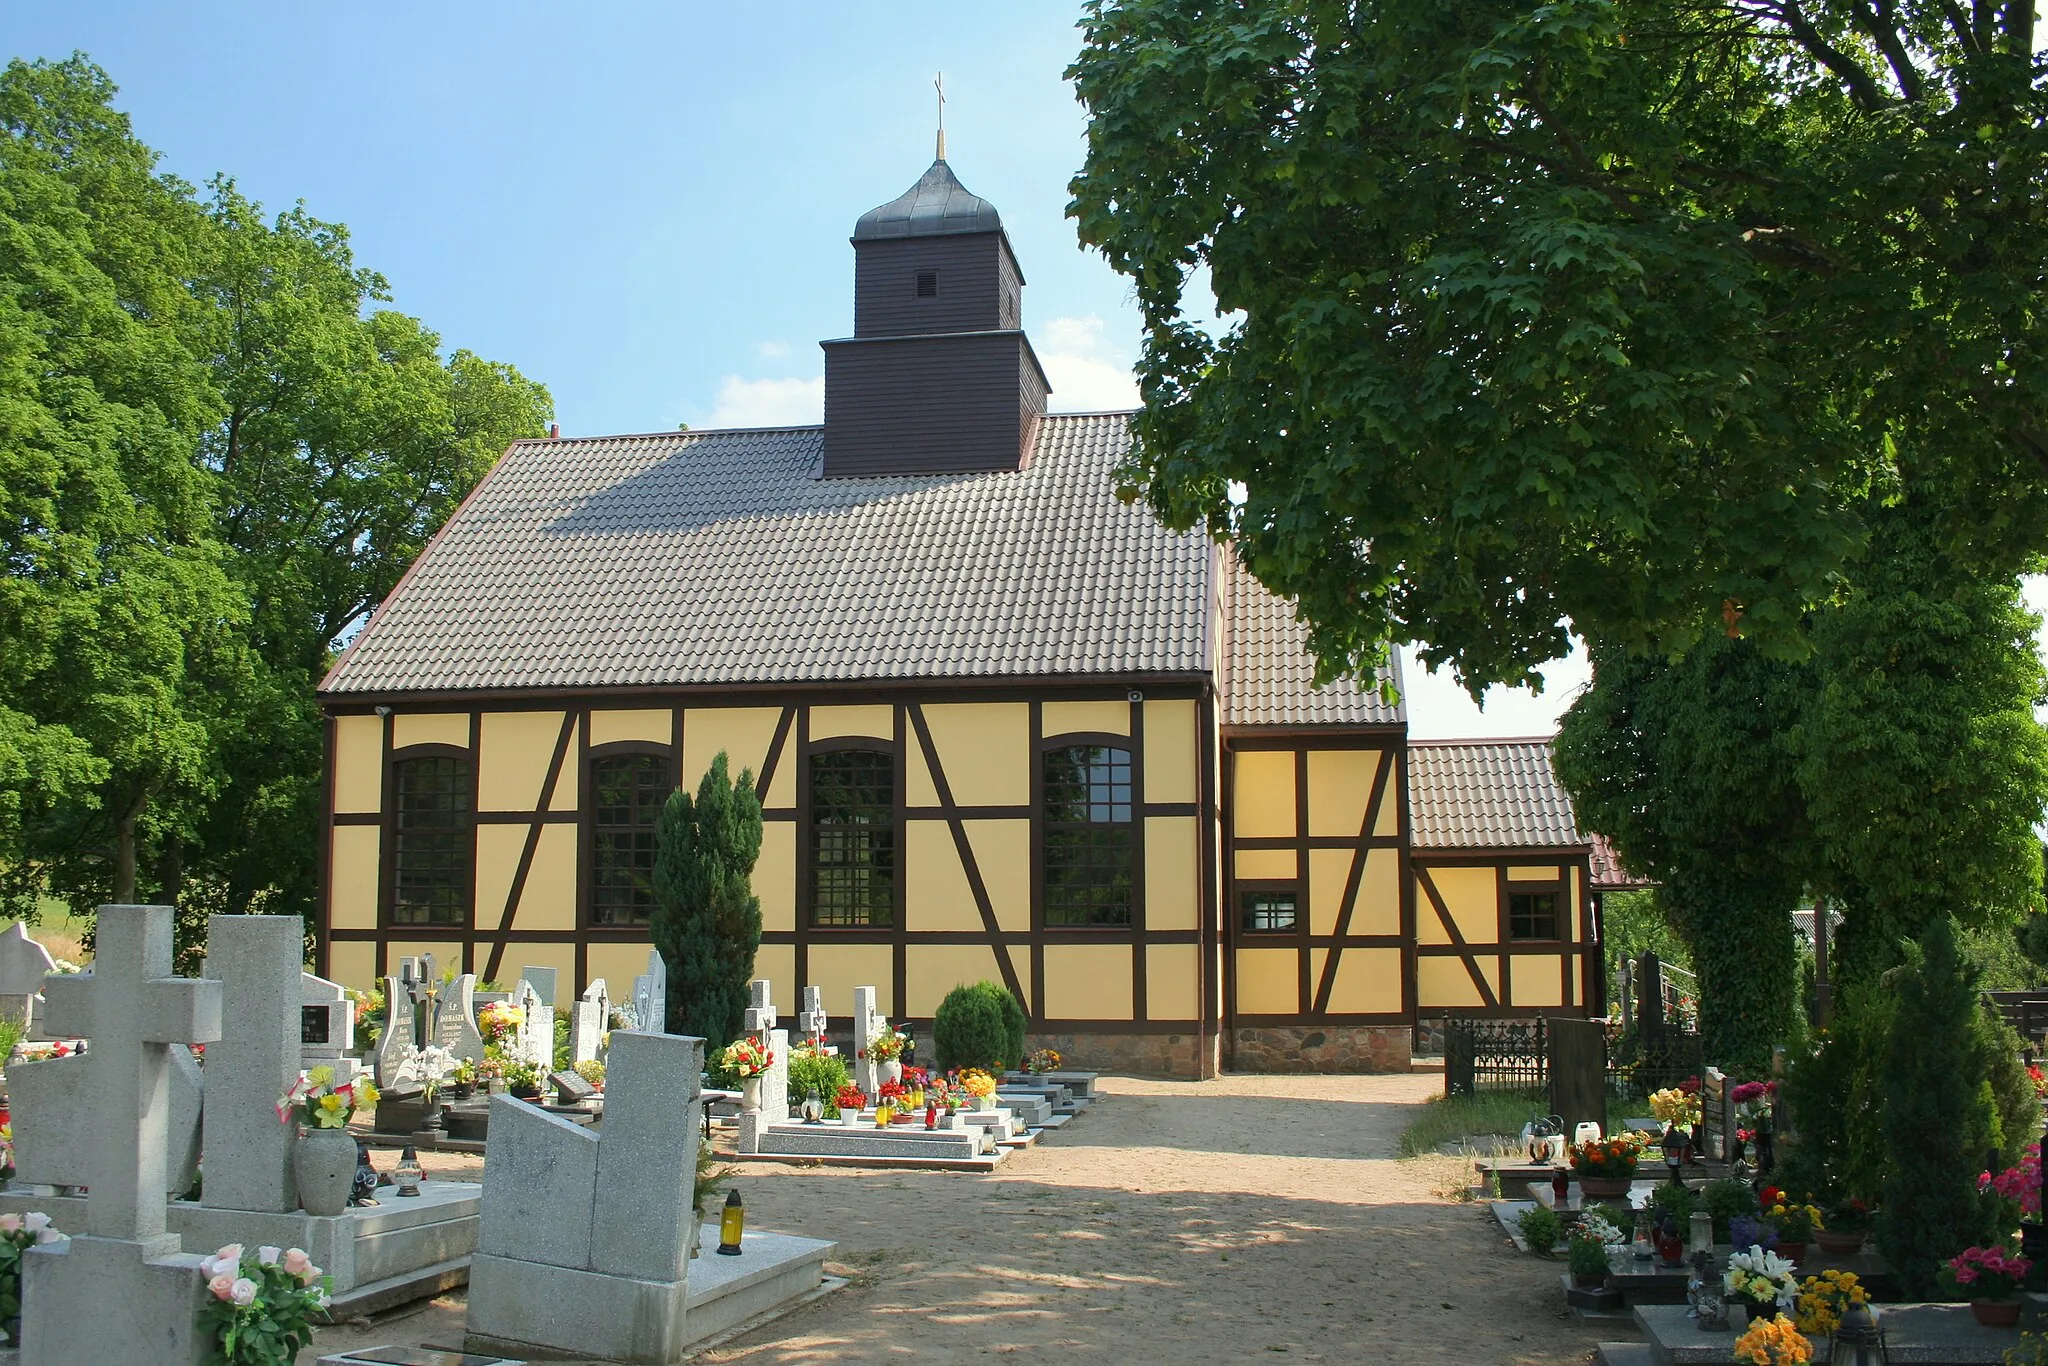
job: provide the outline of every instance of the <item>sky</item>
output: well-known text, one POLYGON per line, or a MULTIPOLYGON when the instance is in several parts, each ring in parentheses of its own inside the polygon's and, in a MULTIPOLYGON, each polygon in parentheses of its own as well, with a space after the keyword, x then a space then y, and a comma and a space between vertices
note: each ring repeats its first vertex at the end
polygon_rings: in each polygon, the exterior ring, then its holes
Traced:
MULTIPOLYGON (((963 183, 998 207, 1025 274, 1024 322, 1051 381, 1056 412, 1134 407, 1138 314, 1127 283, 1079 246, 1064 211, 1084 150, 1085 118, 1062 74, 1079 47, 1078 4, 787 0, 778 5, 466 3, 334 6, 9 0, 0 56, 60 58, 82 50, 121 86, 117 102, 169 171, 199 185, 221 172, 274 211, 302 200, 313 215, 349 226, 358 261, 388 278, 395 306, 437 328, 448 348, 465 347, 549 385, 565 435, 818 422, 822 408, 821 341, 851 332, 853 221, 911 186, 933 158, 938 72, 944 73, 948 160, 963 183)), ((1480 711, 1449 677, 1407 668, 1411 732, 1419 738, 1547 734, 1590 675, 1578 654, 1547 669, 1544 694, 1493 689, 1480 711)))

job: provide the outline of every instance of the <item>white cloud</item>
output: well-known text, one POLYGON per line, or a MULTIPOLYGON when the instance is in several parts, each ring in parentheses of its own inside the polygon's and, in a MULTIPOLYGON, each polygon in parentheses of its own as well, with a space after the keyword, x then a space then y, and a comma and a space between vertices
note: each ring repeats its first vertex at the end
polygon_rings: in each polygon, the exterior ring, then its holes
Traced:
POLYGON ((824 399, 824 378, 744 379, 736 375, 726 375, 722 382, 707 426, 711 428, 812 425, 822 422, 824 399))
POLYGON ((784 359, 790 354, 790 345, 786 341, 776 340, 767 340, 757 344, 757 353, 765 359, 784 359))
POLYGON ((1575 641, 1571 655, 1543 667, 1544 690, 1539 696, 1526 689, 1489 688, 1485 693, 1483 711, 1446 670, 1429 674, 1411 648, 1403 647, 1403 684, 1411 738, 1422 739, 1487 738, 1547 736, 1555 733, 1562 715, 1591 680, 1591 669, 1582 645, 1575 641))
POLYGON ((1095 314, 1054 318, 1034 329, 1034 345, 1053 390, 1050 406, 1053 411, 1078 412, 1129 409, 1139 407, 1138 388, 1131 372, 1132 349, 1112 344, 1106 337, 1105 321, 1095 314))

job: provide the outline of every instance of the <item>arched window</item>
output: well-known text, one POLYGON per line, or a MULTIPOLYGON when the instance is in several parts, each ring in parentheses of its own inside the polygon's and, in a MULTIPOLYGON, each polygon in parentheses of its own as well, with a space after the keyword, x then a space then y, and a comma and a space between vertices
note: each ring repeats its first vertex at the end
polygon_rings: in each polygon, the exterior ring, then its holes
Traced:
POLYGON ((646 925, 652 917, 657 817, 674 787, 667 757, 643 753, 600 756, 591 762, 593 837, 591 870, 590 923, 603 926, 646 925))
POLYGON ((1044 753, 1043 857, 1046 925, 1051 926, 1126 926, 1131 923, 1135 860, 1132 757, 1128 749, 1086 745, 1050 749, 1044 753))
POLYGON ((815 751, 809 758, 809 798, 812 844, 811 890, 813 923, 822 926, 887 926, 892 924, 897 866, 895 816, 895 762, 893 753, 868 748, 815 751))
POLYGON ((393 764, 395 797, 394 824, 392 922, 404 925, 462 926, 468 923, 473 860, 470 761, 468 757, 438 754, 399 760, 393 764))

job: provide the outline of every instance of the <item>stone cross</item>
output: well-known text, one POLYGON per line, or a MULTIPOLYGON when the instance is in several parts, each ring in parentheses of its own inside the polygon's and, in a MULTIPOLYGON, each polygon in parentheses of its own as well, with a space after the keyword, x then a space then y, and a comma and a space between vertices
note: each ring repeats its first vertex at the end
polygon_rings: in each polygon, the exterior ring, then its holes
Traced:
POLYGON ((758 1152, 760 1132, 769 1123, 785 1121, 789 1118, 788 1085, 788 1031, 777 1027, 777 1013, 772 1003, 772 984, 767 979, 755 979, 749 982, 749 1005, 744 1015, 743 1026, 747 1033, 758 1038, 773 1055, 773 1061, 761 1077, 760 1106, 758 1112, 743 1112, 741 1116, 741 1152, 758 1152))
POLYGON ((553 1008, 557 999, 557 968, 529 966, 521 969, 521 978, 532 984, 535 992, 544 1004, 553 1008))
POLYGON ((605 979, 598 978, 593 980, 573 1007, 570 1035, 571 1064, 597 1059, 603 1035, 608 1031, 611 1006, 605 979))
POLYGON ((816 1045, 822 1045, 823 1036, 828 1026, 828 1016, 823 1006, 821 989, 814 985, 804 987, 804 1007, 799 1017, 799 1025, 804 1034, 816 1045))
POLYGON ((650 952, 647 972, 635 978, 633 1002, 637 1026, 641 1031, 660 1033, 667 1030, 666 1001, 666 966, 658 951, 650 952))
POLYGON ((205 1105, 203 1111, 205 1167, 203 1203, 210 1207, 272 1213, 291 1213, 300 1207, 293 1170, 294 1126, 278 1122, 272 1107, 300 1076, 303 1027, 303 924, 297 916, 211 916, 208 925, 207 975, 216 987, 222 1017, 235 1022, 208 1051, 204 1069, 205 1105))
POLYGON ((553 1070, 554 1044, 553 1009, 541 999, 530 980, 522 978, 515 989, 513 1003, 521 1009, 522 1019, 515 1036, 513 1052, 516 1059, 538 1065, 545 1072, 553 1070))
POLYGON ((873 986, 861 986, 854 989, 853 1021, 855 1057, 854 1072, 855 1084, 870 1098, 878 1093, 881 1066, 868 1052, 869 1041, 879 1032, 884 1022, 876 1009, 877 991, 873 986))
POLYGON ((24 925, 17 921, 0 934, 0 1016, 19 1021, 26 1028, 31 1022, 35 997, 41 992, 44 979, 54 971, 54 962, 47 950, 28 935, 24 925))

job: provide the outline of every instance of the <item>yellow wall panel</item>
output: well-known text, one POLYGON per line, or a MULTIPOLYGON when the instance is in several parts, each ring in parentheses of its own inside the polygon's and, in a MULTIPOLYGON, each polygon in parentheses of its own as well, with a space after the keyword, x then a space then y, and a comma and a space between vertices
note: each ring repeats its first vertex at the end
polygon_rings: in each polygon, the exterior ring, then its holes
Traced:
POLYGON ((1233 832, 1240 837, 1292 837, 1295 833, 1295 757, 1292 751, 1239 751, 1234 756, 1233 832))
POLYGON ((376 947, 373 943, 359 942, 340 942, 329 945, 328 979, 348 988, 361 991, 368 991, 379 986, 376 969, 376 947))
POLYGON ((392 941, 386 945, 384 963, 380 972, 381 977, 398 975, 400 960, 405 957, 417 957, 427 953, 434 955, 438 972, 444 973, 452 966, 459 970, 461 965, 462 945, 456 941, 423 938, 414 940, 392 941))
POLYGON ((1198 798, 1196 777, 1199 761, 1196 703, 1191 700, 1165 700, 1145 702, 1145 796, 1149 802, 1195 802, 1198 798))
POLYGON ((1309 970, 1309 1004, 1312 1010, 1316 993, 1320 988, 1320 983, 1330 950, 1318 947, 1313 947, 1308 950, 1309 970))
POLYGON ((1375 849, 1368 851, 1351 920, 1351 933, 1362 935, 1397 935, 1401 933, 1400 874, 1398 850, 1375 849))
POLYGON ((1235 877, 1241 880, 1292 880, 1298 877, 1297 854, 1292 850, 1238 850, 1235 855, 1235 877))
POLYGON ((1002 977, 993 948, 985 944, 950 945, 921 945, 914 942, 907 948, 906 963, 907 1015, 930 1018, 943 999, 955 987, 985 980, 1001 984, 1002 977))
MULTIPOLYGON (((562 725, 561 712, 484 712, 481 716, 481 748, 478 757, 478 799, 481 810, 536 810, 562 725)), ((565 769, 573 764, 573 748, 564 760, 565 769)))
MULTIPOLYGON (((569 943, 523 942, 508 941, 499 976, 508 987, 515 985, 528 967, 553 967, 556 971, 556 1000, 552 1003, 558 1012, 568 1009, 577 997, 575 977, 575 948, 569 943)), ((478 949, 479 968, 489 951, 481 944, 478 949)), ((624 999, 631 1000, 631 979, 627 980, 624 999)))
POLYGON ((1200 923, 1200 870, 1198 866, 1199 830, 1196 817, 1150 817, 1145 823, 1145 924, 1150 930, 1194 930, 1200 923))
POLYGON ((1565 923, 1565 939, 1576 942, 1582 938, 1581 931, 1580 905, 1583 893, 1581 886, 1581 871, 1575 867, 1567 871, 1564 901, 1560 914, 1565 923))
MULTIPOLYGON (((781 708, 692 708, 685 711, 683 753, 679 782, 693 794, 720 750, 727 753, 730 776, 736 779, 744 769, 760 775, 781 714, 781 708)), ((787 743, 780 767, 789 767, 796 762, 794 743, 787 743)))
POLYGON ((1147 1018, 1151 1020, 1195 1020, 1199 1018, 1199 946, 1192 944, 1149 945, 1146 949, 1147 1018))
POLYGON ((1418 870, 1414 889, 1417 923, 1417 943, 1427 945, 1452 943, 1450 936, 1443 927, 1418 870))
POLYGON ((1236 952, 1236 1009, 1239 1014, 1292 1015, 1300 1013, 1299 975, 1300 957, 1296 948, 1282 949, 1241 949, 1236 952))
POLYGON ((1309 908, 1311 934, 1326 935, 1335 933, 1349 876, 1353 854, 1352 850, 1332 849, 1313 849, 1308 852, 1309 872, 1309 908))
POLYGON ((1375 776, 1386 752, 1375 750, 1336 750, 1332 751, 1311 751, 1308 755, 1309 801, 1309 834, 1317 836, 1357 837, 1362 827, 1375 776))
POLYGON ((1402 1010, 1402 957, 1400 949, 1370 949, 1351 947, 1344 950, 1339 960, 1328 1009, 1332 1013, 1395 1013, 1402 1010))
POLYGON ((334 809, 338 812, 358 813, 375 812, 381 810, 382 756, 382 717, 370 716, 338 716, 335 721, 334 756, 334 809))
POLYGON ((772 984, 770 998, 778 1010, 780 1027, 788 1028, 793 1038, 801 1034, 796 1018, 801 1009, 802 991, 795 984, 795 946, 790 944, 762 944, 757 947, 752 976, 768 980, 772 984))
POLYGON ((1023 702, 926 705, 922 711, 955 803, 967 806, 1021 806, 1029 804, 1031 764, 1035 761, 1029 746, 1029 707, 1023 702))
POLYGON ((589 716, 589 745, 595 746, 624 741, 644 741, 666 746, 673 742, 674 713, 671 709, 593 710, 589 716))
MULTIPOLYGON (((891 947, 885 944, 826 944, 812 943, 807 954, 809 981, 803 985, 817 985, 821 990, 825 1009, 831 1016, 846 1020, 852 1016, 854 988, 861 986, 876 986, 881 1009, 893 1018, 900 1013, 898 1005, 890 998, 893 975, 893 955, 891 947)), ((801 990, 795 998, 801 1002, 801 990)))
POLYGON ((593 941, 586 948, 586 961, 588 976, 584 986, 600 978, 605 979, 608 996, 615 1003, 631 1004, 635 979, 647 970, 648 955, 652 950, 651 941, 637 943, 609 941, 593 941))
POLYGON ((869 738, 892 744, 895 733, 895 707, 885 704, 851 706, 812 706, 809 710, 809 735, 812 741, 840 738, 869 738))
POLYGON ((1440 895, 1451 912, 1467 944, 1498 943, 1500 927, 1497 881, 1494 868, 1484 865, 1471 867, 1434 866, 1428 871, 1440 895))
POLYGON ((475 919, 478 929, 498 930, 530 827, 523 824, 484 823, 476 826, 475 919))
POLYGON ((760 901, 764 931, 790 931, 795 928, 796 903, 796 827, 794 821, 764 821, 761 851, 752 878, 753 889, 760 901))
POLYGON ((572 733, 571 745, 557 778, 549 810, 556 812, 574 812, 579 810, 580 792, 580 767, 575 746, 580 742, 572 733))
POLYGON ((450 745, 467 748, 470 734, 470 714, 459 713, 399 713, 393 719, 393 748, 430 743, 450 745))
POLYGON ((945 931, 981 931, 984 927, 947 821, 920 818, 906 822, 905 898, 905 925, 910 932, 945 931))
MULTIPOLYGON (((770 809, 790 809, 796 805, 797 775, 800 764, 794 739, 794 722, 792 722, 792 733, 785 741, 784 751, 778 762, 768 790, 763 795, 763 806, 770 809)), ((765 752, 762 760, 765 765, 765 752)))
POLYGON ((577 882, 577 829, 569 824, 554 824, 543 827, 519 904, 514 930, 576 930, 577 882))
MULTIPOLYGON (((1398 837, 1400 833, 1400 818, 1405 802, 1402 780, 1398 769, 1389 775, 1388 789, 1382 800, 1378 816, 1372 834, 1381 837, 1398 837)), ((1390 755, 1390 763, 1394 761, 1390 755)))
POLYGON ((1548 882, 1560 880, 1563 870, 1557 865, 1518 865, 1507 867, 1506 875, 1509 881, 1531 881, 1548 882))
POLYGON ((380 863, 379 852, 380 830, 374 826, 337 826, 332 828, 329 870, 331 928, 374 929, 377 922, 380 863))
POLYGON ((1047 1019, 1122 1020, 1132 1017, 1132 947, 1127 945, 1048 945, 1044 951, 1044 1006, 1047 1019))
POLYGON ((1454 957, 1420 957, 1417 963, 1418 1010, 1426 1011, 1432 1008, 1481 1007, 1485 1002, 1461 960, 1454 957))
POLYGON ((1021 820, 976 820, 963 823, 1000 931, 1026 933, 1030 927, 1030 821, 1021 820))
POLYGON ((1128 701, 1103 700, 1083 702, 1048 702, 1043 704, 1041 720, 1043 737, 1052 738, 1071 733, 1093 732, 1123 735, 1129 735, 1130 707, 1128 701))
POLYGON ((912 733, 906 745, 905 765, 906 781, 906 804, 911 807, 936 807, 940 805, 937 789, 923 752, 923 748, 912 733))
POLYGON ((1518 1007, 1558 1007, 1564 1004, 1562 976, 1558 958, 1545 956, 1514 955, 1511 970, 1512 996, 1511 1004, 1518 1007))

